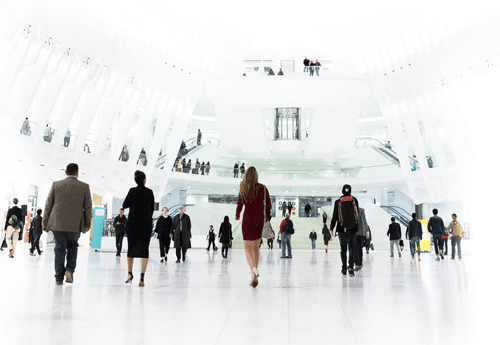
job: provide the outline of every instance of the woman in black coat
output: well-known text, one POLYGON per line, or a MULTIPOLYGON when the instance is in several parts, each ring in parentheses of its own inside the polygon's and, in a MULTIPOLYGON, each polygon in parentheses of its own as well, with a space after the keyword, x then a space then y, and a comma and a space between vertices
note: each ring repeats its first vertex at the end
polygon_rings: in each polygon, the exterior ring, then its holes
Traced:
POLYGON ((233 239, 232 234, 232 226, 229 222, 229 218, 230 217, 226 216, 224 218, 224 222, 221 223, 218 236, 219 242, 222 243, 222 254, 223 258, 227 258, 227 256, 229 245, 232 239, 233 239))
POLYGON ((141 258, 141 277, 139 286, 144 286, 144 277, 148 262, 149 254, 149 245, 151 237, 152 221, 152 217, 154 210, 154 196, 152 190, 145 187, 146 179, 146 175, 141 171, 136 171, 134 179, 138 187, 131 188, 128 193, 123 203, 123 209, 130 209, 128 217, 127 229, 128 249, 127 257, 128 269, 128 278, 126 283, 131 283, 133 278, 132 270, 134 258, 137 257, 141 258))
POLYGON ((172 218, 168 214, 169 209, 166 207, 162 207, 162 215, 158 218, 155 229, 155 238, 158 238, 160 251, 161 263, 166 262, 168 253, 170 246, 171 240, 170 235, 170 231, 172 224, 172 218))

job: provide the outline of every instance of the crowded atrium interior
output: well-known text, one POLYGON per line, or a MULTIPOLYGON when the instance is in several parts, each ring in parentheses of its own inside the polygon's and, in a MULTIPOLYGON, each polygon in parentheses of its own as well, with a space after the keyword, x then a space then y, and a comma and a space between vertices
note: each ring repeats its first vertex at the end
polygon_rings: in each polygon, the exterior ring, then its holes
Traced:
POLYGON ((0 265, 0 333, 6 344, 50 343, 151 344, 165 341, 177 344, 341 344, 437 343, 473 344, 491 340, 493 304, 497 302, 495 283, 495 208, 498 192, 495 163, 497 99, 500 92, 500 5, 492 1, 463 2, 391 1, 321 1, 313 3, 258 0, 246 3, 224 0, 207 1, 71 0, 5 0, 0 3, 0 203, 2 214, 0 265), (255 189, 260 227, 272 226, 272 235, 249 241, 251 202, 243 197, 255 171, 263 188, 255 189), (148 239, 140 252, 135 230, 142 226, 148 239), (343 216, 348 206, 354 208, 355 230, 343 216), (138 225, 135 210, 148 208, 147 219, 138 225), (250 242, 255 242, 257 261, 253 268, 250 242), (75 232, 61 224, 77 223, 75 232), (221 233, 231 228, 227 244, 221 233))

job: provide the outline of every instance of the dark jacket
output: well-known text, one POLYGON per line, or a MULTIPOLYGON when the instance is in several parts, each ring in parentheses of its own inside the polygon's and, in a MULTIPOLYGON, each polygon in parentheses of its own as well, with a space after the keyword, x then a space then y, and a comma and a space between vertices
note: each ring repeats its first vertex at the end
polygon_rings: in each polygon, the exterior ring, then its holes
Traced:
POLYGON ((233 239, 232 234, 232 226, 229 222, 229 217, 225 215, 224 222, 221 223, 218 236, 219 242, 223 244, 229 244, 232 239, 233 239))
POLYGON ((305 211, 308 212, 312 209, 311 208, 310 204, 306 204, 305 207, 305 211))
POLYGON ((126 227, 128 220, 126 216, 124 214, 122 218, 119 215, 115 217, 113 224, 114 229, 116 234, 125 234, 126 232, 126 227), (120 224, 116 224, 119 222, 120 222, 120 224))
POLYGON ((152 217, 154 210, 154 195, 152 190, 142 185, 137 185, 139 186, 130 189, 123 203, 123 209, 129 208, 130 210, 128 215, 127 230, 127 237, 144 236, 147 232, 151 237, 152 223, 152 217))
POLYGON ((309 59, 305 59, 304 58, 303 63, 305 66, 309 66, 310 60, 309 59))
POLYGON ((8 222, 10 219, 12 215, 16 215, 18 221, 22 222, 21 229, 24 225, 25 221, 25 216, 22 210, 22 209, 17 206, 12 206, 14 207, 10 208, 7 214, 4 230, 7 230, 7 228, 10 224, 8 222))
POLYGON ((406 239, 410 239, 414 237, 418 237, 421 241, 422 239, 422 225, 419 220, 413 219, 412 219, 409 224, 407 228, 406 235, 406 239))
POLYGON ((170 232, 174 237, 174 248, 181 248, 186 249, 191 248, 191 242, 190 240, 192 236, 191 233, 191 225, 190 218, 185 212, 181 218, 179 213, 173 218, 172 222, 172 226, 170 232), (181 222, 182 224, 182 232, 181 229, 181 222))
POLYGON ((42 233, 42 220, 43 218, 41 216, 37 215, 31 222, 29 234, 30 239, 30 243, 33 237, 34 236, 40 236, 42 233))
MULTIPOLYGON (((338 233, 350 232, 352 231, 356 232, 357 230, 357 226, 354 228, 350 229, 346 229, 342 227, 339 221, 339 210, 338 205, 340 201, 341 197, 335 201, 330 227, 331 232, 335 229, 335 234, 338 233)), ((352 190, 350 185, 344 185, 342 189, 343 196, 350 196, 351 194, 351 190, 352 190)), ((355 197, 352 197, 355 204, 359 211, 359 203, 355 197)))
POLYGON ((390 240, 397 240, 401 239, 401 228, 399 223, 394 222, 389 225, 389 229, 388 230, 387 235, 390 236, 390 240))
POLYGON ((314 240, 312 239, 317 240, 317 233, 315 232, 313 233, 312 231, 309 235, 309 239, 314 240))
POLYGON ((154 232, 155 231, 157 234, 157 238, 160 240, 169 237, 171 228, 172 228, 172 219, 170 216, 164 217, 163 214, 158 218, 154 232))
POLYGON ((438 216, 434 216, 430 218, 428 223, 427 228, 430 233, 434 235, 444 234, 445 232, 445 228, 443 220, 438 216))
POLYGON ((243 162, 240 168, 240 171, 242 175, 245 171, 245 167, 243 162))
POLYGON ((214 229, 210 229, 206 239, 211 241, 215 241, 216 235, 215 236, 215 231, 214 229))
POLYGON ((324 241, 326 241, 330 239, 331 238, 331 234, 326 224, 324 224, 322 231, 324 241))

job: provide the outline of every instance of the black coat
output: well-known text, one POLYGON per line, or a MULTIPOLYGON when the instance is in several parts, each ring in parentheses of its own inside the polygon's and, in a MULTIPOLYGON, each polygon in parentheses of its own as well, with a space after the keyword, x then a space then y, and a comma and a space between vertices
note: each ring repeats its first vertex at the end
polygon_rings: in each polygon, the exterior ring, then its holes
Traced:
POLYGON ((191 242, 190 240, 192 236, 191 233, 191 225, 190 218, 185 212, 181 219, 179 213, 173 218, 172 225, 170 232, 174 237, 174 248, 181 248, 186 249, 191 248, 191 242), (180 230, 182 221, 182 231, 180 230))
POLYGON ((323 238, 324 241, 326 241, 330 239, 331 238, 331 234, 326 225, 326 223, 322 230, 323 238))
POLYGON ((309 239, 312 239, 317 240, 317 233, 315 232, 313 233, 312 231, 309 235, 309 239))
POLYGON ((389 227, 387 234, 387 235, 391 237, 389 238, 392 242, 392 240, 397 240, 401 239, 401 228, 399 223, 396 223, 394 222, 390 224, 389 227))
POLYGON ((219 235, 219 242, 223 244, 229 244, 233 238, 233 234, 232 227, 231 223, 227 222, 229 223, 222 222, 221 224, 220 222, 219 235))
POLYGON ((32 243, 33 239, 34 241, 35 236, 40 236, 42 233, 42 222, 43 218, 41 216, 37 215, 31 222, 29 233, 29 242, 32 243))
POLYGON ((21 221, 23 225, 21 225, 21 229, 24 226, 25 220, 24 218, 25 216, 21 208, 20 208, 16 206, 12 206, 14 207, 10 208, 7 214, 4 230, 7 230, 7 228, 10 224, 8 222, 12 215, 16 215, 16 216, 18 219, 18 221, 21 221))
POLYGON ((117 218, 116 216, 113 223, 113 227, 115 228, 115 233, 118 234, 125 234, 126 232, 126 227, 128 220, 126 216, 124 214, 121 218, 118 214, 117 218), (116 224, 119 222, 120 222, 120 224, 116 224))
POLYGON ((128 219, 127 228, 127 236, 130 237, 146 237, 146 233, 150 239, 152 228, 152 217, 154 210, 154 198, 153 191, 143 185, 141 185, 130 189, 123 203, 123 209, 130 208, 128 219))
POLYGON ((406 238, 409 239, 413 238, 414 237, 419 237, 421 241, 422 239, 422 224, 417 220, 416 219, 412 219, 409 224, 407 228, 406 234, 406 238))
POLYGON ((164 217, 162 214, 158 219, 156 224, 155 231, 157 234, 157 238, 160 240, 165 238, 169 236, 170 235, 170 231, 172 227, 172 219, 170 216, 164 217))

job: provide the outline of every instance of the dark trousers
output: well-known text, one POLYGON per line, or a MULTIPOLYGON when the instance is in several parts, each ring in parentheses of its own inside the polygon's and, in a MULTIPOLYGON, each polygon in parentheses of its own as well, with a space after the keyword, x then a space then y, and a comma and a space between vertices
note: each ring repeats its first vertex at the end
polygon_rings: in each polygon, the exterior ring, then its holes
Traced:
POLYGON ((363 252, 364 236, 360 235, 358 235, 356 236, 355 245, 355 251, 356 255, 355 260, 355 264, 358 266, 362 266, 363 258, 363 252))
POLYGON ((37 250, 38 254, 41 254, 41 251, 39 247, 39 243, 41 235, 39 234, 34 234, 33 237, 32 241, 31 246, 30 252, 33 253, 35 249, 37 250))
POLYGON ((70 142, 70 137, 64 137, 64 147, 68 147, 70 142))
POLYGON ((160 256, 161 258, 165 257, 166 254, 168 254, 170 246, 171 240, 170 236, 168 235, 163 235, 161 239, 159 239, 160 256))
POLYGON ((433 235, 434 245, 436 255, 440 255, 439 250, 443 251, 443 243, 442 234, 437 234, 439 235, 433 235))
POLYGON ((116 234, 116 244, 117 254, 121 254, 122 246, 124 235, 124 233, 120 233, 122 234, 116 234))
POLYGON ((447 254, 448 250, 448 238, 444 238, 443 241, 443 249, 445 254, 447 254))
POLYGON ((54 250, 55 256, 55 275, 56 281, 63 281, 64 276, 66 271, 73 273, 76 267, 77 256, 78 246, 78 240, 80 236, 80 232, 73 232, 53 231, 55 244, 54 250))
POLYGON ((338 233, 341 249, 342 270, 350 269, 353 269, 356 254, 355 252, 356 232, 351 231, 344 233, 338 233), (349 254, 348 267, 347 266, 347 250, 349 250, 349 254))
POLYGON ((178 247, 180 248, 176 248, 176 256, 179 261, 181 258, 181 251, 182 253, 182 259, 185 260, 185 256, 187 249, 182 248, 178 247))
POLYGON ((458 257, 460 260, 461 256, 461 236, 459 235, 455 236, 451 236, 452 255, 450 256, 453 258, 455 258, 455 246, 459 247, 458 248, 458 257))
POLYGON ((228 258, 227 257, 229 246, 229 244, 222 244, 222 255, 224 258, 228 258))
POLYGON ((274 240, 272 239, 268 239, 267 243, 268 245, 268 249, 272 249, 271 250, 273 249, 273 244, 274 240))
POLYGON ((211 245, 212 245, 212 249, 215 251, 215 239, 209 239, 209 241, 208 245, 207 250, 209 250, 211 245))

